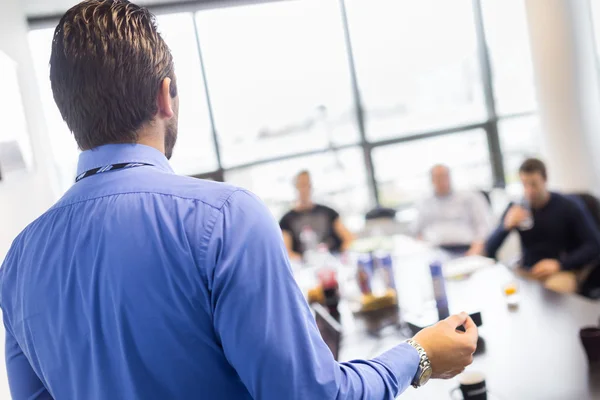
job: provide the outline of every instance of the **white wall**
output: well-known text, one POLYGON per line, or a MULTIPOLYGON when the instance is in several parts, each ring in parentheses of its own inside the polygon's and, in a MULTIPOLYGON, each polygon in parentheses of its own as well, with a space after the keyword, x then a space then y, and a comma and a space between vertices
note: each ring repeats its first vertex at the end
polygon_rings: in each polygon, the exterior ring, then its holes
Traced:
MULTIPOLYGON (((30 222, 50 206, 54 198, 53 187, 49 156, 49 152, 45 154, 44 149, 48 149, 48 140, 44 122, 42 105, 40 101, 33 67, 30 56, 27 38, 27 24, 20 0, 3 0, 0 4, 0 49, 18 63, 18 75, 29 133, 33 148, 35 163, 31 172, 8 176, 0 182, 0 260, 2 260, 14 237, 30 222)), ((0 329, 0 399, 10 399, 4 361, 4 329, 0 329)))
POLYGON ((48 149, 48 137, 46 132, 43 112, 28 45, 26 19, 19 0, 2 0, 0 8, 0 49, 17 63, 19 82, 30 137, 33 149, 35 163, 32 171, 7 175, 0 183, 0 261, 4 258, 12 240, 27 224, 49 207, 54 199, 54 194, 53 190, 55 177, 52 172, 50 156, 48 149))
POLYGON ((550 186, 565 191, 590 191, 600 193, 600 114, 600 90, 593 37, 593 32, 588 1, 556 0, 526 0, 533 64, 535 73, 539 106, 544 135, 543 151, 545 160, 548 164, 550 186))

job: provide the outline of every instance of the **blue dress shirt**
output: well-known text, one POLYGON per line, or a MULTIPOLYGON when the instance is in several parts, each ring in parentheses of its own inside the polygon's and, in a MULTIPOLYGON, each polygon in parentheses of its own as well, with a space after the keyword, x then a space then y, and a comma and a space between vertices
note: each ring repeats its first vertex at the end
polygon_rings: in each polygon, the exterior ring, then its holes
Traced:
POLYGON ((187 399, 392 399, 406 388, 417 371, 418 353, 405 343, 372 360, 337 363, 322 340, 308 306, 293 277, 278 226, 264 205, 254 195, 233 186, 174 175, 165 156, 154 148, 138 145, 108 145, 81 153, 78 173, 111 164, 136 161, 153 165, 106 172, 78 181, 53 207, 24 230, 14 242, 0 271, 0 299, 6 331, 6 360, 11 392, 14 400, 35 399, 80 400, 153 399, 168 400, 187 399))

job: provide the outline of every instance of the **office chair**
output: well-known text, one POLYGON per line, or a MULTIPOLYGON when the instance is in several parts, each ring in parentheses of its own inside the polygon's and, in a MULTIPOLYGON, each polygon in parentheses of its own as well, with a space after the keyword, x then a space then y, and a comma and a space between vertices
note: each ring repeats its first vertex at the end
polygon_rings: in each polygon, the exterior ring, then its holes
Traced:
MULTIPOLYGON (((593 195, 589 193, 574 193, 568 196, 580 207, 584 213, 586 220, 595 234, 597 240, 600 244, 600 201, 593 195)), ((600 254, 596 262, 596 266, 590 273, 584 282, 581 283, 579 289, 579 293, 586 297, 594 299, 600 299, 600 254)))
POLYGON ((399 233, 399 227, 397 221, 395 220, 396 214, 396 210, 389 208, 381 207, 377 207, 369 211, 365 216, 366 223, 365 226, 365 232, 367 232, 368 236, 385 236, 399 233))
POLYGON ((380 207, 376 207, 368 212, 365 216, 366 221, 372 220, 379 219, 394 219, 396 215, 396 210, 390 208, 380 207))
POLYGON ((483 195, 483 196, 487 202, 490 207, 492 207, 492 204, 490 192, 485 190, 479 190, 478 192, 483 195))

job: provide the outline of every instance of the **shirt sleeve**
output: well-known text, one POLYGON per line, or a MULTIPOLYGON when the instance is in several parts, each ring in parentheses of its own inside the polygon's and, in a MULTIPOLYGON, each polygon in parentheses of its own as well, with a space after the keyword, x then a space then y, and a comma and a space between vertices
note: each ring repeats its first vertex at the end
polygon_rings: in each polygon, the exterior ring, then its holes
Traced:
POLYGON ((368 399, 372 400, 392 399, 407 388, 416 373, 419 361, 418 353, 410 345, 402 344, 374 359, 340 363, 336 362, 320 335, 311 312, 292 274, 283 242, 276 224, 262 203, 252 195, 242 190, 233 194, 221 210, 207 248, 207 260, 215 260, 209 282, 215 329, 226 357, 235 370, 253 398, 261 400, 290 399, 368 399))
POLYGON ((426 210, 425 203, 422 203, 417 206, 417 211, 416 218, 413 223, 411 227, 411 232, 414 237, 418 237, 423 235, 426 222, 426 210))
POLYGON ((491 214, 489 205, 483 195, 479 193, 472 193, 472 206, 471 210, 475 231, 475 240, 480 241, 485 241, 491 230, 491 214))
POLYGON ((290 216, 289 212, 288 214, 287 212, 281 219, 279 223, 280 229, 284 231, 291 231, 290 220, 289 222, 290 216))
POLYGON ((592 262, 597 260, 600 256, 600 245, 597 240, 592 223, 587 217, 581 206, 572 201, 572 206, 569 210, 569 224, 571 233, 576 241, 581 244, 576 249, 561 257, 560 262, 563 270, 573 270, 583 267, 592 262))
POLYGON ((510 233, 510 231, 506 230, 504 226, 504 220, 508 212, 513 205, 514 204, 510 203, 500 219, 500 221, 496 229, 492 233, 489 237, 486 242, 485 247, 486 256, 492 258, 496 258, 496 254, 510 233))
POLYGON ((10 327, 9 317, 7 309, 8 306, 3 297, 3 288, 5 284, 5 274, 9 264, 14 264, 16 260, 18 237, 13 243, 0 269, 0 308, 2 308, 3 323, 5 330, 5 362, 11 396, 13 400, 52 400, 52 397, 34 371, 29 362, 15 338, 10 327))
MULTIPOLYGON (((5 358, 9 384, 11 395, 13 400, 52 400, 53 398, 46 389, 41 381, 35 373, 17 342, 8 328, 4 329, 6 334, 5 343, 5 358)), ((5 328, 7 326, 5 319, 5 328)))
POLYGON ((329 207, 324 207, 326 210, 328 215, 331 222, 332 223, 336 221, 340 216, 340 214, 335 210, 329 207))

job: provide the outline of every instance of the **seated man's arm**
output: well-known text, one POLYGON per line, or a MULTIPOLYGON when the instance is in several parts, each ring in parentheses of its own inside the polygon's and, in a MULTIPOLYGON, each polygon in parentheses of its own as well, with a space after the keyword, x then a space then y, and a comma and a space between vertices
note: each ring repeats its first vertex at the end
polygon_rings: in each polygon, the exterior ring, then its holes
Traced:
POLYGON ((485 252, 485 243, 491 228, 491 222, 490 207, 482 194, 478 193, 473 193, 470 211, 471 213, 474 226, 475 238, 471 245, 467 255, 483 255, 485 252))
POLYGON ((292 234, 290 231, 286 230, 282 230, 282 234, 284 243, 289 257, 294 260, 298 260, 302 258, 302 255, 298 253, 293 250, 293 239, 292 234))
POLYGON ((340 251, 344 251, 348 250, 351 246, 354 240, 354 235, 346 228, 341 219, 339 213, 335 210, 329 207, 323 207, 327 214, 331 228, 336 236, 340 239, 340 251))
POLYGON ((354 240, 354 236, 346 227, 341 220, 339 216, 333 221, 333 228, 335 232, 340 238, 342 242, 341 246, 341 250, 344 251, 348 250, 351 246, 354 240))
MULTIPOLYGON (((6 335, 5 346, 5 357, 9 384, 11 395, 13 400, 53 400, 51 396, 33 370, 29 362, 13 336, 7 327, 5 331, 6 335)), ((7 326, 5 320, 5 327, 7 326)))
POLYGON ((485 256, 492 258, 496 258, 496 254, 510 233, 510 230, 505 227, 505 220, 513 204, 509 204, 509 205, 503 214, 497 227, 488 238, 485 244, 485 256))
POLYGON ((426 214, 425 205, 426 204, 422 203, 417 206, 417 214, 416 218, 411 227, 411 232, 413 236, 418 240, 424 240, 424 231, 426 224, 426 214))
POLYGON ((251 194, 241 191, 234 193, 219 212, 206 252, 205 260, 214 264, 207 272, 213 307, 214 328, 226 356, 253 398, 265 400, 293 399, 392 399, 408 387, 416 372, 419 361, 418 353, 408 345, 402 344, 373 360, 337 363, 320 336, 313 316, 292 274, 278 228, 267 209, 251 194))
POLYGON ((576 204, 573 205, 568 214, 570 231, 574 238, 580 244, 576 249, 561 257, 560 262, 562 270, 574 270, 585 266, 600 259, 600 244, 594 231, 595 227, 593 226, 591 221, 587 220, 583 210, 576 204))
POLYGON ((293 250, 293 235, 290 224, 288 214, 281 219, 279 223, 282 232, 283 240, 287 250, 290 259, 297 260, 301 259, 302 255, 298 253, 293 250))

